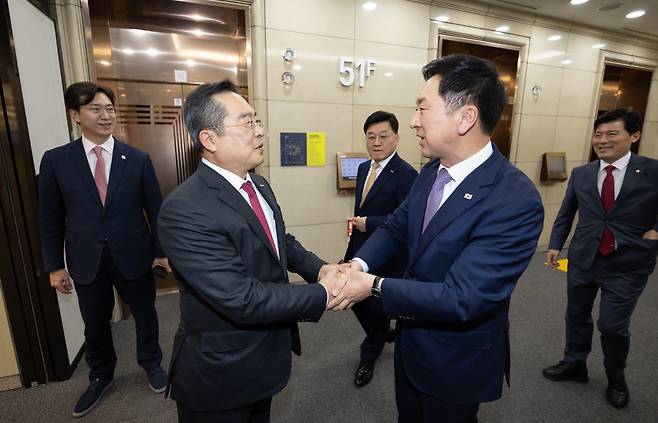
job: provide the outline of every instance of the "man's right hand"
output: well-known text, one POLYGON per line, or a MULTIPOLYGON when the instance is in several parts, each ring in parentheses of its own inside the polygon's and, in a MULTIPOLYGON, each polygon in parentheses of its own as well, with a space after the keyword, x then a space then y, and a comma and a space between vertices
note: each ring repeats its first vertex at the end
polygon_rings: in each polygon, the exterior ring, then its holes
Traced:
POLYGON ((70 294, 73 287, 71 279, 66 269, 63 268, 55 271, 49 273, 51 287, 64 294, 70 294))
POLYGON ((560 251, 558 250, 549 249, 547 252, 546 261, 548 265, 549 266, 555 268, 556 268, 560 265, 557 261, 560 251))

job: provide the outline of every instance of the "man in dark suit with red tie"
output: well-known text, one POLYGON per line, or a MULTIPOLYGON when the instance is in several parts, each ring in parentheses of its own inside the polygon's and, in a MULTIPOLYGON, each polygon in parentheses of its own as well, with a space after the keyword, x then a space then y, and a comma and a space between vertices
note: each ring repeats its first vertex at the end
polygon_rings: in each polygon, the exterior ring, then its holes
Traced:
MULTIPOLYGON (((371 114, 366 120, 363 127, 366 138, 366 146, 371 159, 361 164, 358 169, 356 185, 355 204, 353 221, 353 230, 343 261, 349 261, 369 237, 404 200, 418 174, 416 170, 399 156, 396 151, 399 140, 398 132, 399 124, 395 114, 380 110, 371 114)), ((356 304, 352 309, 367 335, 361 345, 360 362, 355 374, 354 383, 357 387, 362 387, 369 383, 373 376, 375 362, 381 353, 389 335, 389 319, 384 312, 380 298, 370 297, 356 304)), ((399 252, 380 268, 376 270, 377 274, 386 277, 402 277, 407 261, 406 248, 401 248, 399 252)))
POLYGON ((573 169, 563 202, 552 229, 547 259, 549 265, 556 266, 559 253, 569 234, 577 211, 579 219, 568 253, 569 262, 567 279, 568 297, 566 317, 566 344, 563 361, 542 371, 545 377, 555 381, 572 380, 582 382, 588 382, 586 359, 591 349, 593 331, 592 308, 597 292, 601 291, 600 310, 598 322, 608 384, 605 397, 613 407, 622 408, 628 404, 630 397, 624 374, 630 342, 629 324, 635 305, 655 267, 658 250, 658 161, 630 153, 631 145, 640 139, 642 120, 637 113, 619 109, 601 115, 595 122, 592 146, 600 159, 573 169))
POLYGON ((113 91, 88 82, 74 83, 66 90, 65 101, 71 118, 81 126, 82 138, 46 152, 42 158, 39 177, 39 218, 45 269, 50 275, 51 286, 64 294, 70 294, 74 283, 85 328, 85 357, 90 369, 90 384, 74 407, 73 416, 80 417, 92 410, 112 384, 116 360, 110 325, 114 301, 113 286, 129 307, 135 320, 138 364, 146 371, 150 388, 158 394, 165 391, 167 376, 160 364, 162 355, 158 342, 158 322, 155 307, 155 287, 151 268, 159 265, 169 270, 168 262, 162 253, 156 232, 157 218, 161 202, 161 194, 152 164, 147 154, 121 142, 112 136, 116 121, 113 91), (66 264, 64 260, 63 246, 66 251, 66 264))
POLYGON ((200 86, 186 97, 184 109, 185 124, 202 157, 196 172, 172 192, 163 203, 158 226, 163 248, 172 262, 180 293, 180 323, 174 342, 170 368, 170 393, 176 402, 180 422, 211 422, 268 423, 272 397, 287 385, 291 369, 291 350, 300 355, 301 349, 297 321, 318 321, 329 300, 328 291, 320 283, 289 284, 288 271, 298 273, 308 282, 318 282, 330 266, 306 249, 291 235, 286 233, 282 214, 270 185, 262 176, 248 172, 262 163, 264 130, 253 109, 238 93, 236 85, 227 80, 200 86))

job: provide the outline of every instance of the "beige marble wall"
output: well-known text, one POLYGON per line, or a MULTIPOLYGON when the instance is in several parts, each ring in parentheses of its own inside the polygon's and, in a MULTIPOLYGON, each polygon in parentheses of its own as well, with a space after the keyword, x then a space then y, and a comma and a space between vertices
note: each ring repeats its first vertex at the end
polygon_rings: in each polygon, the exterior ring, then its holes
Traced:
MULTIPOLYGON (((19 371, 14 346, 13 339, 11 333, 2 289, 0 289, 0 379, 18 375, 19 371)), ((3 383, 0 383, 0 391, 13 388, 16 386, 3 386, 3 383)), ((9 381, 14 379, 5 379, 9 381)))
MULTIPOLYGON (((254 102, 258 111, 268 122, 268 157, 260 172, 269 177, 283 209, 289 231, 327 260, 333 261, 342 257, 345 248, 344 223, 353 208, 353 198, 337 195, 335 184, 337 151, 365 151, 362 123, 369 113, 381 108, 396 113, 401 124, 399 153, 417 168, 423 163, 414 134, 408 127, 417 93, 422 84, 421 67, 437 55, 438 33, 517 45, 521 48, 518 87, 513 123, 511 160, 535 182, 542 196, 546 211, 545 228, 539 243, 545 247, 567 183, 543 184, 539 181, 541 153, 548 151, 565 151, 569 169, 586 162, 605 59, 656 68, 658 59, 658 44, 569 23, 515 12, 476 2, 454 1, 429 2, 401 0, 378 0, 376 10, 367 11, 362 8, 363 0, 255 0, 252 9, 254 102), (279 134, 283 131, 321 131, 327 133, 327 165, 323 167, 280 167, 279 134), (339 57, 376 60, 376 69, 364 86, 343 87, 338 80, 339 57), (295 49, 296 57, 292 65, 285 65, 280 54, 288 47, 295 49), (290 69, 297 79, 290 88, 281 84, 281 73, 290 69), (511 27, 507 34, 495 34, 494 29, 502 24, 511 27), (543 88, 542 94, 534 97, 530 90, 535 84, 543 88), (560 40, 548 41, 551 35, 561 35, 560 40)), ((658 76, 655 75, 640 153, 658 158, 658 76)))

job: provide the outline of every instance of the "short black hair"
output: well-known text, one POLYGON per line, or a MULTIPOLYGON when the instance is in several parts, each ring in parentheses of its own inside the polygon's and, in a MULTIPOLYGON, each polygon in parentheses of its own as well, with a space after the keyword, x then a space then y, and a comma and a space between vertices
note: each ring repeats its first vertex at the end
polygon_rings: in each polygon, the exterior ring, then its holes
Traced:
POLYGON ((504 86, 493 63, 487 60, 470 55, 458 54, 453 54, 432 61, 423 67, 422 71, 425 81, 436 75, 440 75, 439 94, 446 104, 448 110, 452 111, 470 103, 476 106, 479 112, 480 125, 483 132, 490 135, 494 130, 501 115, 506 102, 506 94, 504 86))
POLYGON ((397 134, 399 127, 399 123, 395 115, 392 113, 380 110, 371 114, 366 120, 363 127, 364 133, 367 133, 368 128, 372 125, 377 123, 384 122, 389 122, 390 125, 394 133, 397 134))
POLYGON ((183 113, 186 127, 189 134, 198 148, 201 145, 198 137, 201 131, 208 128, 213 128, 219 135, 223 134, 224 128, 224 119, 226 118, 227 112, 225 105, 218 102, 213 98, 216 95, 225 92, 231 92, 238 93, 238 87, 231 81, 227 79, 222 81, 200 85, 186 97, 183 109, 183 113))
POLYGON ((596 119, 594 123, 594 130, 597 129, 599 125, 619 120, 623 122, 625 130, 630 134, 633 134, 637 132, 641 132, 642 126, 642 118, 638 113, 621 108, 606 112, 596 119))
POLYGON ((65 103, 67 110, 71 109, 79 112, 81 106, 91 103, 95 96, 99 93, 105 94, 113 105, 115 104, 115 96, 112 90, 106 87, 100 86, 91 82, 78 82, 70 85, 65 92, 65 103))

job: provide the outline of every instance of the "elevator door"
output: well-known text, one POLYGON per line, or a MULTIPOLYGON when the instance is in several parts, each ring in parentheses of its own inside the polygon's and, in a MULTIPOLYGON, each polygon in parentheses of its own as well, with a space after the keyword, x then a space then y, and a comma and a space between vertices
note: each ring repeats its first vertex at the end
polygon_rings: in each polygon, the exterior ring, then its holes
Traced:
MULTIPOLYGON (((118 122, 115 137, 146 152, 150 155, 164 197, 195 170, 199 157, 182 128, 181 107, 185 96, 201 83, 212 82, 229 78, 239 86, 242 95, 248 96, 246 13, 244 9, 215 6, 185 2, 166 2, 150 0, 134 0, 130 2, 119 2, 107 0, 89 0, 89 12, 96 79, 99 84, 113 89, 117 97, 118 122)), ((171 289, 176 285, 172 276, 158 282, 158 290, 171 289)))

